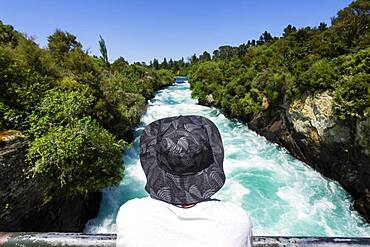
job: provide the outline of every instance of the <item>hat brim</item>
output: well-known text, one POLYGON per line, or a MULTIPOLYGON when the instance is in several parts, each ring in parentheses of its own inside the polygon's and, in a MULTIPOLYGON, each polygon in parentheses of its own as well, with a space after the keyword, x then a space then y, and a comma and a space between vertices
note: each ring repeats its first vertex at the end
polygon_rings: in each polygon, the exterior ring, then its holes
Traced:
POLYGON ((208 199, 222 188, 225 182, 225 176, 223 168, 224 151, 221 136, 217 128, 213 122, 204 117, 191 115, 191 116, 170 117, 154 121, 145 128, 140 139, 140 148, 141 146, 140 158, 141 164, 147 179, 145 190, 154 198, 173 204, 179 205, 197 203, 208 199), (201 124, 207 133, 213 156, 213 163, 206 168, 192 175, 181 176, 172 174, 164 170, 159 166, 157 156, 157 137, 171 124, 176 124, 176 119, 182 117, 186 118, 196 124, 201 124))

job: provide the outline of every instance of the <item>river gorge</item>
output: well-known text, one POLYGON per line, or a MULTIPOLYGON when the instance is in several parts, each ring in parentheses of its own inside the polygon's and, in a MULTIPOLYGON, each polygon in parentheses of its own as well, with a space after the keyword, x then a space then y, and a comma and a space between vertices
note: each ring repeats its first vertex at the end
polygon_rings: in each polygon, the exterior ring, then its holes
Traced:
POLYGON ((254 235, 306 236, 370 236, 370 225, 353 209, 351 196, 335 181, 327 179, 304 163, 294 158, 284 149, 251 131, 245 124, 233 119, 229 119, 217 108, 199 105, 196 100, 191 98, 190 85, 186 83, 173 85, 157 92, 154 98, 149 101, 146 112, 142 115, 140 124, 135 130, 134 135, 135 139, 126 149, 123 157, 125 165, 125 175, 119 186, 104 189, 98 217, 87 222, 85 229, 85 233, 113 233, 117 231, 115 223, 116 216, 120 206, 132 198, 148 196, 144 189, 145 181, 145 176, 141 168, 139 158, 139 137, 144 127, 151 122, 161 118, 178 115, 200 115, 208 118, 215 123, 221 133, 224 145, 225 153, 224 167, 227 178, 225 186, 213 197, 223 200, 231 201, 243 207, 251 215, 253 222, 254 235))

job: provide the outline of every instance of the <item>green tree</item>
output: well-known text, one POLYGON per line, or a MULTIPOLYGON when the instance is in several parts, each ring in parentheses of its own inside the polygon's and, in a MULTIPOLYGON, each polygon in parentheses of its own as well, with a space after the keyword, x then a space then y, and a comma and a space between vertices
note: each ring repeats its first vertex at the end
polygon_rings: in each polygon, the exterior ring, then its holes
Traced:
POLYGON ((323 22, 320 22, 319 27, 318 25, 318 30, 323 31, 327 30, 327 24, 323 22))
POLYGON ((283 33, 283 37, 287 37, 288 36, 292 33, 296 32, 297 31, 296 27, 291 25, 290 23, 285 29, 284 27, 283 33))
POLYGON ((115 72, 121 72, 130 65, 129 64, 123 57, 119 57, 112 63, 111 68, 111 70, 115 72))
POLYGON ((337 71, 335 71, 335 66, 331 63, 324 59, 323 59, 314 63, 307 71, 303 72, 300 78, 301 83, 298 86, 302 92, 313 91, 320 89, 326 89, 335 87, 335 83, 337 80, 337 71))
POLYGON ((168 63, 168 68, 172 70, 173 70, 174 66, 174 62, 172 58, 171 57, 168 63))
POLYGON ((99 41, 99 48, 101 55, 102 58, 106 65, 109 66, 108 54, 106 45, 105 40, 101 37, 103 36, 99 35, 100 40, 99 41))
POLYGON ((77 48, 82 48, 82 44, 78 42, 76 36, 73 35, 67 32, 64 32, 58 29, 57 29, 53 34, 48 37, 48 47, 51 53, 55 57, 60 61, 62 60, 65 54, 77 48))
POLYGON ((238 48, 236 47, 234 47, 226 45, 225 46, 221 46, 216 50, 213 52, 214 58, 215 59, 229 59, 236 58, 238 55, 238 48))
POLYGON ((197 62, 198 60, 198 58, 195 53, 191 56, 190 60, 190 64, 191 62, 192 64, 197 62))
MULTIPOLYGON (((339 11, 336 18, 333 19, 333 26, 335 31, 339 33, 349 47, 356 45, 359 41, 362 35, 369 32, 370 18, 370 2, 367 0, 358 0, 352 2, 349 6, 339 11)), ((370 42, 367 39, 366 45, 368 46, 370 42)), ((369 39, 369 35, 366 35, 366 38, 369 39)), ((365 46, 361 48, 366 48, 365 46)))
POLYGON ((101 78, 101 69, 96 63, 92 57, 87 54, 79 47, 65 54, 64 59, 61 63, 62 68, 73 74, 75 79, 81 84, 85 84, 94 89, 93 95, 98 96, 100 89, 99 82, 101 78))
POLYGON ((19 36, 16 41, 17 45, 14 47, 4 47, 0 46, 0 100, 3 104, 4 108, 3 116, 8 128, 16 128, 22 130, 29 128, 27 118, 47 90, 53 86, 56 75, 53 71, 52 66, 54 66, 48 59, 46 52, 42 50, 31 40, 19 36))
POLYGON ((199 56, 199 60, 203 61, 207 61, 211 60, 211 55, 206 51, 204 51, 202 55, 199 56))
POLYGON ((13 47, 16 46, 17 42, 16 33, 14 30, 13 26, 9 25, 5 25, 1 20, 0 22, 0 45, 9 45, 13 47))
POLYGON ((166 58, 166 56, 160 66, 161 69, 167 69, 168 67, 168 63, 166 58))
POLYGON ((257 42, 257 45, 260 45, 271 42, 273 39, 274 41, 274 39, 270 33, 266 31, 263 33, 262 34, 257 42))
POLYGON ((158 59, 154 58, 153 61, 153 68, 157 70, 158 70, 160 66, 159 65, 158 59))

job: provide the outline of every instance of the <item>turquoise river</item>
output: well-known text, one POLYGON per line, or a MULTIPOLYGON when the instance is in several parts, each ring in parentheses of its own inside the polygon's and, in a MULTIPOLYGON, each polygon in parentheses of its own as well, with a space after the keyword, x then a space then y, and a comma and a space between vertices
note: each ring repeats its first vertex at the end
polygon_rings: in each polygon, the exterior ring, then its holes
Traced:
POLYGON ((176 84, 165 89, 158 91, 153 99, 148 102, 148 108, 141 118, 141 123, 135 130, 135 140, 124 152, 125 176, 119 186, 104 189, 99 212, 97 218, 91 220, 86 224, 85 233, 116 233, 115 219, 120 206, 128 200, 137 197, 144 197, 148 194, 144 191, 145 177, 140 165, 139 156, 139 137, 144 127, 151 122, 161 118, 178 115, 199 115, 207 117, 215 123, 221 132, 225 151, 224 167, 227 178, 225 185, 213 198, 231 201, 241 206, 248 211, 252 218, 254 235, 307 236, 370 236, 370 225, 365 223, 361 217, 353 209, 351 196, 341 188, 337 182, 325 178, 305 164, 291 156, 286 150, 258 135, 241 122, 225 117, 219 109, 198 105, 197 100, 192 99, 189 84, 176 84))

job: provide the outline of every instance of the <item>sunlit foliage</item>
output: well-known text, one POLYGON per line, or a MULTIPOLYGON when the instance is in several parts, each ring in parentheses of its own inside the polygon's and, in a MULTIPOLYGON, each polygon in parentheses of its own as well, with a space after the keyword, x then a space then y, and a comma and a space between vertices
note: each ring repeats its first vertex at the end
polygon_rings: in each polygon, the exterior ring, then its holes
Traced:
POLYGON ((162 69, 158 70, 139 64, 130 65, 121 57, 109 65, 107 48, 103 39, 99 41, 102 51, 102 58, 90 56, 73 34, 58 29, 48 37, 48 47, 42 50, 31 38, 17 32, 11 26, 0 23, 0 129, 18 129, 27 134, 29 141, 29 150, 27 157, 30 166, 29 175, 41 182, 48 184, 70 195, 78 193, 89 193, 117 183, 121 180, 123 175, 122 152, 125 143, 122 139, 128 140, 133 127, 139 123, 140 115, 144 108, 146 100, 153 96, 155 90, 172 82, 174 76, 170 71, 162 69))

